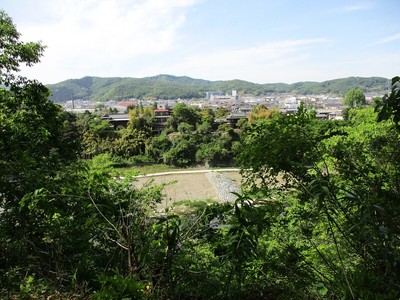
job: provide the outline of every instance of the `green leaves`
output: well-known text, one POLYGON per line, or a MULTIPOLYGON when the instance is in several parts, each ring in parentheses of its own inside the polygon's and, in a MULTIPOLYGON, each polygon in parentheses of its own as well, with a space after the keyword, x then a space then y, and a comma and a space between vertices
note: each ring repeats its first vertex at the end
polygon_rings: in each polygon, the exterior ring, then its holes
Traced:
MULTIPOLYGON (((271 231, 278 233, 274 238, 283 243, 292 243, 294 248, 289 248, 304 266, 298 271, 307 273, 315 284, 310 290, 321 295, 347 295, 347 297, 358 297, 370 289, 371 294, 382 296, 398 289, 398 272, 391 268, 399 258, 398 237, 398 215, 400 194, 399 190, 400 142, 397 125, 385 120, 390 119, 396 112, 396 107, 390 108, 386 97, 386 105, 376 123, 377 115, 371 108, 350 109, 347 122, 325 122, 313 120, 311 116, 302 110, 296 116, 276 116, 269 120, 258 120, 246 129, 239 159, 252 186, 251 191, 268 198, 276 197, 283 201, 279 216, 271 226, 271 231), (370 280, 385 283, 385 289, 380 292, 373 288, 368 288, 365 283, 370 280), (286 179, 285 174, 297 180, 290 183, 279 180, 281 174, 286 179)), ((395 97, 400 79, 395 79, 394 87, 391 97, 395 97)))
POLYGON ((276 114, 270 119, 261 119, 247 127, 243 135, 241 150, 238 156, 238 161, 243 169, 252 169, 251 173, 256 173, 259 179, 270 181, 280 172, 302 181, 307 175, 307 169, 313 164, 313 156, 308 154, 313 154, 313 148, 315 145, 317 135, 313 133, 313 129, 316 125, 316 121, 310 112, 301 110, 295 115, 286 115, 276 114))
POLYGON ((392 118, 396 127, 400 132, 400 76, 395 76, 397 77, 392 78, 391 85, 392 87, 390 96, 386 95, 382 98, 382 102, 378 103, 377 108, 376 106, 376 111, 378 111, 378 122, 392 118))
POLYGON ((361 107, 365 105, 366 104, 366 100, 365 95, 362 89, 360 88, 355 89, 354 87, 347 92, 343 103, 351 108, 357 107, 361 107))
POLYGON ((15 72, 20 71, 20 64, 26 64, 27 66, 31 66, 35 63, 39 62, 44 50, 44 46, 39 43, 31 43, 33 42, 24 43, 19 40, 20 35, 12 21, 12 19, 2 10, 0 10, 0 84, 4 84, 7 86, 11 86, 25 81, 23 77, 17 78, 15 72))

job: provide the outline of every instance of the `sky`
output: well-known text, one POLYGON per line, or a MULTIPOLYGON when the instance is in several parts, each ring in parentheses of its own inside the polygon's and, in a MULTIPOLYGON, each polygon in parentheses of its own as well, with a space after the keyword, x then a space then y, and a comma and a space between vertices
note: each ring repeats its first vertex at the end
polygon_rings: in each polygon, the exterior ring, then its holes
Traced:
POLYGON ((30 68, 23 68, 22 74, 47 84, 88 76, 109 77, 131 77, 138 78, 166 74, 210 80, 226 80, 239 79, 257 83, 316 81, 320 82, 333 79, 354 76, 369 77, 376 76, 391 78, 400 74, 400 0, 333 0, 329 1, 311 0, 86 0, 0 0, 0 6, 13 20, 24 42, 39 41, 47 47, 40 63, 30 68))

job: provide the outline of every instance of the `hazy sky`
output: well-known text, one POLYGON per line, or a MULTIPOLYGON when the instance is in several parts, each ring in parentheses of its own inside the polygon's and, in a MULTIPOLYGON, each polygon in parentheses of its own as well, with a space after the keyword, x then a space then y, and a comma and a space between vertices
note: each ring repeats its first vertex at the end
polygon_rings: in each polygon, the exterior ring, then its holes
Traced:
POLYGON ((209 80, 221 80, 240 79, 260 83, 310 81, 319 81, 352 76, 379 76, 390 78, 400 74, 400 0, 333 0, 329 1, 293 0, 73 0, 0 0, 0 8, 10 15, 25 41, 41 41, 47 48, 41 62, 23 73, 29 77, 37 79, 47 84, 85 76, 116 77, 144 77, 162 74, 182 75, 209 80))

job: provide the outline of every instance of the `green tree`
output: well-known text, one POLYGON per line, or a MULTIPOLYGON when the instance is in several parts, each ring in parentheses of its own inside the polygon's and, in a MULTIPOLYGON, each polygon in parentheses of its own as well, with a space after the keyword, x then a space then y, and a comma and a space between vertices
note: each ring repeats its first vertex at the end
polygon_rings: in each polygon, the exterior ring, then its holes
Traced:
MULTIPOLYGON (((234 158, 233 144, 239 140, 239 136, 231 126, 227 124, 221 124, 216 131, 208 135, 208 138, 203 137, 202 141, 199 145, 198 149, 196 153, 196 158, 197 162, 202 163, 208 164, 212 166, 223 165, 232 165, 234 158)), ((203 132, 198 130, 203 126, 198 126, 197 132, 201 135, 203 132)))
POLYGON ((146 132, 150 135, 152 130, 152 125, 153 121, 154 111, 153 107, 148 106, 144 108, 141 103, 140 105, 133 109, 129 110, 129 118, 130 116, 129 124, 132 128, 146 132))
MULTIPOLYGON (((132 178, 124 182, 111 169, 111 155, 100 155, 86 163, 78 160, 78 144, 75 139, 78 126, 86 132, 100 137, 109 125, 97 120, 93 124, 89 115, 76 124, 74 116, 63 112, 60 107, 48 99, 49 90, 37 81, 31 81, 9 73, 18 70, 19 63, 36 61, 40 55, 41 47, 26 47, 16 39, 7 44, 9 32, 19 37, 10 19, 3 12, 0 16, 0 46, 1 60, 1 84, 6 84, 9 88, 0 88, 0 277, 0 297, 24 299, 60 297, 87 298, 86 287, 92 290, 99 287, 97 275, 103 273, 109 280, 110 268, 116 267, 125 275, 139 276, 136 292, 143 296, 143 279, 151 280, 150 271, 159 270, 170 264, 173 244, 168 243, 160 250, 153 241, 150 213, 161 198, 160 187, 139 189, 132 188, 132 178), (154 253, 166 253, 158 260, 151 260, 154 253)), ((161 228, 170 233, 169 225, 161 228)))
POLYGON ((193 127, 193 126, 185 122, 181 122, 181 124, 180 122, 177 128, 178 132, 182 134, 188 134, 192 132, 194 128, 193 127))
POLYGON ((128 126, 128 128, 121 130, 121 136, 113 141, 112 152, 117 155, 126 158, 137 155, 145 154, 146 150, 146 143, 149 137, 144 131, 128 126))
POLYGON ((194 127, 195 127, 198 122, 200 121, 200 117, 193 107, 189 107, 183 103, 179 103, 173 108, 172 112, 172 116, 173 117, 169 118, 168 122, 175 132, 177 129, 179 124, 184 122, 194 127))
POLYGON ((0 133, 0 159, 1 169, 0 178, 1 182, 0 193, 13 202, 22 196, 24 192, 31 191, 40 186, 44 178, 60 168, 60 161, 74 159, 77 153, 78 145, 71 134, 72 116, 62 111, 60 107, 49 100, 50 91, 43 85, 36 81, 32 81, 13 74, 20 69, 20 64, 24 63, 29 66, 38 61, 43 51, 43 46, 36 43, 24 43, 19 41, 20 36, 11 20, 4 12, 0 10, 0 50, 2 54, 0 58, 0 83, 9 87, 0 89, 0 133))
POLYGON ((325 203, 332 214, 339 213, 341 217, 330 215, 332 224, 336 227, 338 240, 342 239, 342 246, 364 263, 356 266, 357 272, 348 271, 349 283, 355 293, 361 293, 372 296, 395 295, 394 291, 398 289, 397 279, 398 271, 392 268, 393 263, 399 259, 400 255, 397 244, 393 239, 399 225, 397 221, 393 221, 398 210, 398 200, 400 196, 398 185, 399 147, 399 137, 393 125, 388 121, 376 123, 377 116, 372 109, 352 110, 349 119, 352 125, 344 128, 344 134, 324 140, 320 146, 320 151, 325 154, 325 158, 318 164, 320 171, 326 170, 330 175, 325 186, 327 192, 322 192, 323 187, 319 186, 316 190, 323 195, 325 203), (370 281, 379 281, 381 286, 386 287, 379 290, 376 286, 366 287, 370 281))
POLYGON ((360 88, 354 89, 356 88, 352 88, 346 93, 344 101, 344 104, 351 108, 357 107, 361 107, 366 105, 366 100, 365 95, 362 89, 360 88))
POLYGON ((245 129, 242 140, 242 146, 239 151, 238 160, 243 169, 252 169, 250 173, 262 180, 266 180, 273 175, 282 174, 289 181, 294 179, 299 180, 304 180, 308 175, 308 166, 313 162, 311 157, 307 155, 314 146, 317 136, 314 132, 314 128, 317 121, 313 112, 306 111, 302 106, 297 113, 292 115, 273 114, 272 119, 260 119, 254 123, 250 123, 245 129))
POLYGON ((63 272, 66 260, 53 258, 69 253, 70 264, 74 265, 75 255, 87 244, 83 241, 88 235, 84 233, 83 226, 76 225, 71 219, 83 217, 77 199, 60 198, 56 200, 48 190, 67 191, 69 183, 81 169, 75 164, 79 148, 79 139, 77 139, 74 116, 62 111, 61 107, 49 100, 50 91, 41 83, 16 75, 21 65, 25 64, 29 66, 38 61, 42 54, 44 47, 37 43, 24 43, 19 40, 20 35, 9 17, 1 10, 0 15, 0 82, 3 86, 0 90, 0 239, 1 290, 7 287, 11 289, 23 287, 24 277, 30 276, 29 281, 35 280, 33 273, 40 277, 51 278, 56 282, 58 276, 64 277, 63 272), (64 189, 60 189, 61 182, 66 185, 64 189))
POLYGON ((382 101, 377 102, 376 112, 377 111, 379 112, 378 117, 378 121, 386 120, 392 118, 398 130, 400 130, 400 77, 396 75, 392 80, 391 84, 392 86, 390 95, 385 95, 382 100, 382 101))
POLYGON ((24 64, 27 66, 31 66, 36 63, 39 62, 45 48, 44 46, 37 42, 29 42, 25 43, 20 40, 21 34, 18 32, 16 27, 13 23, 11 18, 2 10, 0 10, 0 47, 2 55, 0 57, 0 84, 3 84, 7 86, 14 86, 18 82, 23 82, 27 79, 15 75, 15 73, 20 71, 20 65, 24 64))
POLYGON ((228 116, 231 112, 227 108, 223 107, 218 107, 215 111, 215 117, 218 118, 224 118, 228 116))
POLYGON ((164 162, 168 164, 180 167, 186 167, 195 163, 195 159, 198 143, 195 136, 191 136, 190 134, 184 135, 178 135, 172 139, 172 145, 170 149, 166 152, 163 155, 164 162))
POLYGON ((152 138, 149 143, 148 147, 146 149, 146 154, 152 158, 155 162, 159 163, 163 161, 163 153, 167 152, 170 148, 172 144, 170 140, 164 132, 160 135, 152 138))
POLYGON ((76 125, 82 138, 81 149, 81 156, 84 158, 91 158, 97 155, 102 153, 111 152, 113 148, 113 143, 115 139, 119 136, 117 132, 113 129, 110 123, 106 120, 102 120, 98 115, 88 113, 77 116, 76 125))
POLYGON ((263 105, 259 105, 254 107, 248 116, 248 118, 249 122, 253 122, 261 118, 272 118, 274 114, 278 113, 280 112, 276 109, 269 109, 265 106, 263 105))
POLYGON ((206 123, 211 126, 213 125, 215 117, 214 111, 210 108, 205 108, 200 110, 199 114, 201 118, 201 122, 202 124, 206 123))
MULTIPOLYGON (((399 198, 399 136, 392 123, 388 121, 377 123, 373 109, 350 109, 348 122, 341 123, 320 121, 310 118, 302 110, 296 115, 275 117, 269 120, 259 120, 246 129, 240 159, 242 166, 248 170, 253 193, 257 193, 258 199, 267 199, 277 205, 277 222, 272 224, 271 233, 275 232, 273 236, 266 235, 266 242, 271 248, 279 249, 275 243, 281 244, 296 263, 288 264, 303 275, 309 285, 306 289, 298 288, 308 295, 317 294, 348 298, 398 298, 398 270, 393 267, 399 259, 398 245, 396 241, 399 226, 397 217, 399 198)), ((293 274, 285 268, 284 280, 296 282, 298 275, 293 274)), ((275 276, 281 277, 282 273, 275 269, 275 276)))

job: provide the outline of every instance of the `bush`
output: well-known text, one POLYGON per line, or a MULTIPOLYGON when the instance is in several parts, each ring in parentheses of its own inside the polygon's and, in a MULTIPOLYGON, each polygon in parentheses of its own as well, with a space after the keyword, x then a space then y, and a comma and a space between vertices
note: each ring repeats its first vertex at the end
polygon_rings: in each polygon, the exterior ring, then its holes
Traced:
POLYGON ((129 275, 125 277, 116 270, 115 275, 109 276, 104 274, 99 276, 99 281, 102 286, 100 290, 94 293, 92 299, 96 300, 97 299, 101 300, 106 299, 151 299, 150 294, 151 290, 150 285, 146 283, 141 281, 134 276, 129 275))

